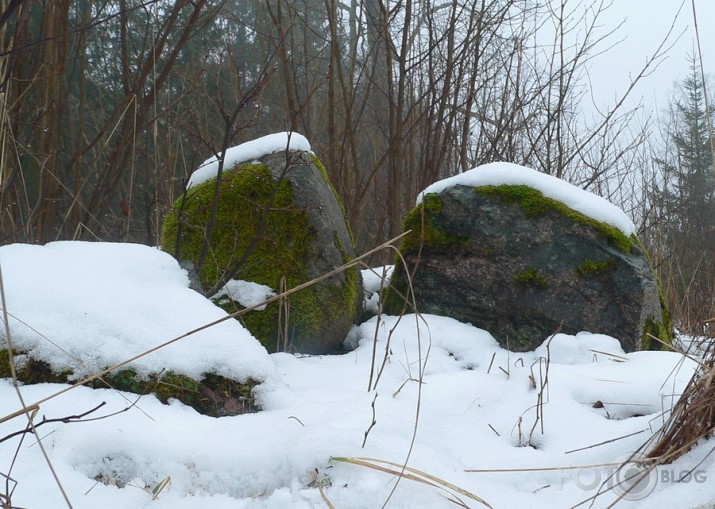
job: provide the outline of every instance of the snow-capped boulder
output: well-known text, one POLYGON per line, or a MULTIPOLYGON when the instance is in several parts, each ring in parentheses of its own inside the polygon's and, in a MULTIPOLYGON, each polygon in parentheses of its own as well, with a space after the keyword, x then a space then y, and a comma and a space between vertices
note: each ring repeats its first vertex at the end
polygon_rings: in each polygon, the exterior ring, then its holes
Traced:
MULTIPOLYGON (((343 209, 320 161, 311 151, 307 140, 296 133, 281 133, 240 145, 228 151, 220 186, 219 204, 216 225, 199 277, 204 291, 210 291, 225 274, 232 274, 228 286, 217 290, 216 302, 229 312, 243 309, 247 302, 258 304, 257 295, 271 296, 323 275, 355 257, 354 246, 343 209)), ((330 353, 338 350, 362 309, 361 273, 354 267, 278 301, 240 316, 240 320, 270 351, 285 350, 306 353, 330 353)), ((192 176, 186 195, 177 201, 164 224, 162 245, 164 250, 199 266, 216 187, 217 163, 211 158, 192 176)))
MULTIPOLYGON (((255 411, 262 406, 259 394, 267 394, 281 385, 280 376, 267 352, 247 330, 200 294, 188 288, 188 277, 173 258, 155 248, 135 244, 67 241, 38 245, 14 244, 0 247, 0 260, 8 309, 13 362, 18 380, 25 384, 44 383, 73 383, 90 378, 112 367, 116 368, 100 377, 88 380, 87 385, 96 388, 110 388, 140 394, 153 394, 161 401, 178 400, 204 414, 217 417, 255 411), (213 322, 213 326, 197 330, 213 322)), ((0 378, 11 377, 9 345, 4 327, 0 333, 0 378)))
MULTIPOLYGON (((549 335, 559 332, 574 334, 583 331, 606 334, 618 338, 626 352, 651 346, 648 332, 668 341, 671 334, 670 320, 662 305, 658 285, 632 223, 622 211, 605 200, 558 179, 523 167, 505 163, 493 163, 438 183, 427 189, 406 219, 405 229, 413 232, 404 239, 401 250, 410 270, 415 270, 412 280, 417 307, 422 312, 448 316, 489 330, 503 346, 516 351, 533 350, 549 335)), ((405 266, 398 262, 392 278, 392 287, 404 294, 408 287, 405 266)), ((385 311, 392 314, 400 312, 404 303, 395 290, 386 295, 385 311)))

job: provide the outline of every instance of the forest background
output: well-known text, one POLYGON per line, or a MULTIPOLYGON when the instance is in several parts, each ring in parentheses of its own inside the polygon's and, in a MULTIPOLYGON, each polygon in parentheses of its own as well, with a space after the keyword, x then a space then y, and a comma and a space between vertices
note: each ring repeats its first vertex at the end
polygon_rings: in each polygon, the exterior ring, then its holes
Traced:
POLYGON ((306 136, 323 162, 345 206, 360 253, 398 234, 417 194, 430 183, 494 160, 518 163, 561 178, 611 200, 632 216, 663 284, 666 299, 681 331, 695 334, 713 333, 715 312, 715 177, 710 87, 697 48, 688 56, 690 74, 675 88, 666 111, 653 112, 632 101, 632 91, 666 56, 677 34, 668 32, 623 93, 606 108, 592 104, 588 70, 594 57, 610 51, 618 66, 618 33, 602 22, 610 2, 515 0, 389 0, 0 0, 0 245, 15 242, 41 243, 69 239, 135 242, 158 246, 163 216, 182 193, 189 175, 201 162, 237 144, 275 131, 294 130, 306 136))

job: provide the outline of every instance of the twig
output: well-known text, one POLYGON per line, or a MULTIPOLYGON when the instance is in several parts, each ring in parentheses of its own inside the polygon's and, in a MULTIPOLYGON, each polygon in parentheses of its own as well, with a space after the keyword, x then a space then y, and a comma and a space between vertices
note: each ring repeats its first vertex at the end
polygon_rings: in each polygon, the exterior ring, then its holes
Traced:
POLYGON ((487 374, 489 374, 496 356, 496 352, 495 351, 492 355, 489 365, 488 369, 487 370, 487 374))
MULTIPOLYGON (((612 462, 608 463, 589 464, 579 465, 558 466, 550 467, 513 468, 505 469, 465 469, 464 472, 471 473, 507 473, 530 472, 542 472, 568 470, 577 470, 615 466, 623 465, 625 462, 612 462)), ((650 461, 633 459, 627 461, 625 463, 642 464, 650 463, 650 461)))
POLYGON ((386 267, 383 266, 383 269, 380 283, 378 303, 378 312, 376 318, 375 332, 373 338, 373 344, 371 362, 371 366, 368 384, 368 391, 370 391, 373 383, 373 379, 375 368, 375 364, 377 348, 377 341, 379 329, 381 324, 382 312, 382 299, 386 276, 386 267))
POLYGON ((636 432, 635 432, 619 437, 601 442, 584 447, 567 451, 563 454, 568 454, 585 450, 603 445, 624 439, 644 432, 647 430, 641 430, 636 432))
POLYGON ((0 443, 1 443, 21 434, 30 433, 35 434, 36 430, 41 426, 46 424, 59 422, 66 424, 80 422, 88 422, 80 420, 84 417, 93 413, 106 404, 106 402, 103 402, 92 409, 80 414, 58 418, 48 419, 44 417, 41 422, 35 424, 33 428, 28 427, 23 430, 16 431, 0 438, 0 443))
POLYGON ((588 350, 595 353, 599 353, 608 357, 611 357, 621 362, 624 362, 628 360, 628 358, 623 356, 618 355, 603 351, 592 349, 588 350))
POLYGON ((301 424, 301 426, 305 427, 304 423, 297 417, 295 416, 289 416, 288 419, 293 419, 297 421, 297 422, 301 424))
POLYGON ((369 427, 364 433, 364 439, 361 447, 364 448, 369 434, 372 429, 376 424, 376 415, 375 406, 376 400, 378 396, 378 393, 375 393, 371 406, 372 410, 372 421, 369 427))
POLYGON ((313 482, 317 487, 320 494, 321 498, 325 503, 329 509, 335 509, 335 507, 332 503, 327 497, 324 491, 323 486, 323 482, 319 478, 319 473, 317 469, 315 469, 312 474, 313 478, 313 482))

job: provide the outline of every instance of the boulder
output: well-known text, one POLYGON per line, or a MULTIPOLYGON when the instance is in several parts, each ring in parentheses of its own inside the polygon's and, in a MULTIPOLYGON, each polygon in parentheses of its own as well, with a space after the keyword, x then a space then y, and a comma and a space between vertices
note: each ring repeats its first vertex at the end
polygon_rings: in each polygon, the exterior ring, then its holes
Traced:
MULTIPOLYGON (((213 417, 231 416, 261 411, 260 405, 255 401, 254 390, 260 383, 252 379, 242 382, 216 374, 204 373, 200 380, 171 371, 141 375, 131 368, 119 369, 88 381, 85 385, 97 389, 110 388, 140 395, 154 394, 161 403, 167 404, 173 399, 195 409, 199 413, 213 417)), ((28 385, 43 383, 74 384, 77 376, 70 370, 54 371, 50 364, 22 351, 15 351, 13 356, 20 364, 16 373, 18 381, 28 385)), ((10 361, 8 350, 0 348, 0 378, 12 378, 12 373, 9 367, 10 361)))
POLYGON ((125 243, 62 241, 44 245, 12 244, 0 247, 3 282, 12 319, 0 331, 0 378, 16 377, 23 384, 53 383, 72 384, 84 380, 89 387, 114 389, 143 395, 153 394, 163 403, 177 400, 203 414, 217 417, 259 411, 262 396, 281 384, 280 375, 268 353, 248 331, 234 320, 224 320, 227 314, 189 287, 188 278, 175 259, 154 247, 125 243), (199 330, 205 324, 219 321, 214 326, 199 330), (12 339, 12 350, 8 348, 7 331, 12 339))
MULTIPOLYGON (((218 213, 208 255, 198 275, 203 291, 213 288, 223 275, 233 273, 230 288, 221 288, 216 294, 216 302, 230 313, 254 303, 259 289, 268 297, 323 275, 355 257, 354 245, 343 208, 321 162, 310 150, 285 150, 285 143, 282 150, 258 156, 252 154, 250 162, 235 161, 223 171, 220 187, 218 213), (250 288, 250 298, 243 300, 231 289, 250 288)), ((251 332, 270 351, 291 351, 316 354, 337 352, 362 309, 361 273, 354 267, 260 309, 256 309, 238 317, 251 332)), ((213 178, 191 186, 185 195, 177 201, 164 222, 162 248, 199 268, 202 247, 210 216, 216 185, 215 170, 213 178)), ((234 153, 243 151, 240 145, 234 153)))
MULTIPOLYGON (((408 214, 404 229, 413 231, 403 240, 401 251, 410 272, 417 308, 420 312, 448 316, 487 330, 506 348, 516 351, 531 351, 556 332, 574 334, 583 331, 606 334, 619 339, 626 352, 650 346, 649 333, 668 341, 673 327, 663 305, 657 282, 642 246, 635 235, 573 209, 529 184, 532 180, 542 182, 543 178, 535 178, 533 170, 509 165, 471 171, 494 178, 466 178, 438 186, 423 196, 421 203, 408 214), (506 174, 516 178, 498 178, 500 168, 506 174)), ((393 315, 402 311, 408 284, 405 264, 397 262, 385 302, 385 311, 393 315)), ((556 188, 567 200, 584 197, 587 205, 603 208, 602 199, 593 196, 590 203, 584 191, 551 177, 538 174, 549 179, 543 189, 556 188)))

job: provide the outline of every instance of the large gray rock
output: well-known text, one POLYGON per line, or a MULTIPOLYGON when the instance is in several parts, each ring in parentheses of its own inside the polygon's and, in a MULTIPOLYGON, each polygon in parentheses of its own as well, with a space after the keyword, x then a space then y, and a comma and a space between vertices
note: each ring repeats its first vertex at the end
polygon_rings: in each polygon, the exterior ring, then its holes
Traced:
MULTIPOLYGON (((475 187, 457 185, 425 197, 422 203, 407 218, 405 228, 414 230, 403 242, 402 253, 410 269, 415 271, 412 280, 417 307, 420 312, 447 316, 489 330, 503 346, 516 351, 530 351, 556 331, 572 334, 582 331, 607 334, 619 339, 625 351, 641 349, 649 331, 668 340, 671 328, 667 314, 662 310, 658 286, 648 261, 637 239, 575 211, 529 187, 511 185, 475 187)), ((391 281, 396 290, 387 293, 384 311, 393 314, 400 313, 404 301, 397 295, 407 291, 406 267, 398 262, 391 281)))
MULTIPOLYGON (((199 280, 203 290, 211 289, 221 276, 245 259, 234 279, 266 286, 276 294, 323 275, 355 257, 354 246, 343 209, 320 161, 310 152, 292 150, 270 154, 248 163, 242 163, 223 171, 216 228, 211 243, 210 256, 200 269, 199 280), (261 218, 267 206, 270 210, 262 228, 261 218)), ((362 310, 362 287, 360 270, 351 268, 260 310, 252 311, 240 317, 249 330, 271 351, 284 350, 306 353, 329 353, 337 351, 362 310)), ((190 188, 185 197, 179 198, 165 221, 162 242, 163 249, 199 266, 201 249, 209 219, 216 182, 215 178, 190 188)), ((239 299, 233 300, 229 291, 216 301, 229 312, 244 308, 239 299)))

